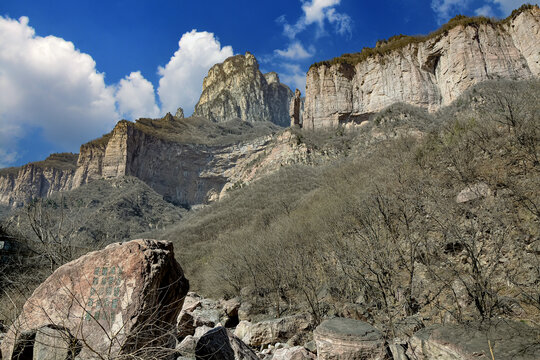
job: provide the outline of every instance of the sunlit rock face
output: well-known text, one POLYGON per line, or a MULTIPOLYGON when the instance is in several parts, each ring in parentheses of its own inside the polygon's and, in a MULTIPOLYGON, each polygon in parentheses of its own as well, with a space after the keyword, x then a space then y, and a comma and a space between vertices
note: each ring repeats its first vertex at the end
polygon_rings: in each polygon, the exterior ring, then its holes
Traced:
POLYGON ((195 108, 194 116, 200 116, 215 121, 225 121, 237 118, 250 122, 261 121, 269 121, 282 126, 287 126, 289 122, 289 104, 293 94, 289 88, 280 82, 277 74, 273 72, 262 74, 259 69, 259 65, 255 57, 250 52, 243 55, 237 55, 229 58, 222 63, 214 66, 210 69, 203 83, 203 90, 198 103, 195 108))
POLYGON ((353 121, 362 114, 376 112, 396 102, 402 102, 426 108, 432 112, 451 103, 465 91, 474 85, 485 80, 502 78, 509 79, 528 79, 540 76, 540 8, 534 7, 505 22, 496 24, 485 23, 465 26, 459 25, 435 37, 422 42, 413 42, 405 46, 380 55, 371 56, 355 65, 345 64, 323 64, 311 67, 307 75, 306 95, 303 127, 310 129, 335 126, 353 121))

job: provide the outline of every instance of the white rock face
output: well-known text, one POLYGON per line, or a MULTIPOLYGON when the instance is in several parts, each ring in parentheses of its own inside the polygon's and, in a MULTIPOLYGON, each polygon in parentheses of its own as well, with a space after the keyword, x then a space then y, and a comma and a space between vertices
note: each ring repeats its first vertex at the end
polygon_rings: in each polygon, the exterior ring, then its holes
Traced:
POLYGON ((46 165, 41 165, 38 163, 30 163, 12 171, 13 172, 0 173, 0 204, 15 207, 20 207, 34 198, 41 197, 46 197, 54 193, 71 189, 73 180, 75 173, 75 167, 62 169, 46 165))
POLYGON ((282 126, 287 126, 289 122, 289 102, 293 95, 292 91, 285 85, 280 83, 278 76, 274 71, 263 75, 259 70, 259 65, 255 57, 250 52, 243 55, 239 55, 228 58, 223 63, 214 65, 209 71, 203 82, 203 91, 198 103, 195 108, 194 116, 200 116, 215 121, 225 121, 237 118, 250 122, 259 121, 269 121, 282 126))
POLYGON ((361 114, 376 112, 395 102, 403 102, 423 107, 433 111, 451 103, 467 89, 482 81, 499 78, 514 79, 528 79, 540 76, 540 9, 537 7, 524 11, 512 20, 497 25, 485 24, 474 26, 458 26, 435 38, 419 43, 413 43, 384 55, 377 55, 370 57, 354 66, 346 64, 324 65, 312 67, 307 74, 306 95, 303 128, 312 129, 333 126, 348 122, 361 114))

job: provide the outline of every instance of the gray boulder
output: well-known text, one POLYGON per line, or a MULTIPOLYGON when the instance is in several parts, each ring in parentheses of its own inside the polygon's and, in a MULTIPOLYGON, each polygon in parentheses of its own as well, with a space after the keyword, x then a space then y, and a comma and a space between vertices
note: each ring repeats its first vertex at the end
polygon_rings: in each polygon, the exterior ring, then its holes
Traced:
POLYGON ((345 318, 334 318, 323 322, 318 326, 314 332, 314 339, 317 345, 317 351, 318 359, 323 360, 337 359, 344 360, 381 360, 390 358, 387 351, 386 342, 382 333, 371 325, 362 321, 345 318))
POLYGON ((465 360, 480 359, 492 359, 491 350, 495 359, 500 360, 510 359, 517 360, 527 360, 540 359, 540 330, 531 328, 521 323, 501 320, 485 329, 479 329, 472 326, 435 324, 418 331, 411 339, 408 354, 410 358, 421 359, 461 359, 465 360))

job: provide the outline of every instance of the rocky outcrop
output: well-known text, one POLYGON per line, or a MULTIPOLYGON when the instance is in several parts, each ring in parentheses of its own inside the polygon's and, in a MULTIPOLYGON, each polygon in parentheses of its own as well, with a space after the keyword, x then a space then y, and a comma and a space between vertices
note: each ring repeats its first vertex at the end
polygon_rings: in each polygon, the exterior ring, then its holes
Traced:
MULTIPOLYGON (((170 242, 151 240, 134 240, 129 242, 111 244, 102 250, 93 252, 60 267, 42 284, 35 291, 25 304, 19 317, 10 328, 1 346, 3 358, 9 359, 33 353, 37 336, 54 337, 58 330, 74 338, 65 346, 59 346, 59 351, 77 353, 77 359, 95 359, 100 354, 107 354, 111 357, 136 354, 143 358, 153 357, 152 350, 170 347, 175 350, 169 334, 175 333, 176 320, 189 286, 181 268, 174 258, 173 248, 170 242), (53 329, 42 332, 43 327, 53 329)), ((38 347, 51 343, 55 344, 54 338, 49 341, 41 341, 38 347)))
POLYGON ((121 120, 115 128, 106 146, 100 151, 97 146, 82 147, 77 170, 72 187, 78 187, 96 178, 111 178, 127 175, 135 176, 143 181, 169 201, 188 206, 206 203, 223 197, 229 188, 252 181, 262 175, 277 170, 284 164, 299 162, 308 162, 312 155, 305 146, 296 142, 294 133, 286 132, 276 137, 266 136, 252 140, 224 146, 197 144, 188 144, 165 140, 137 129, 134 123, 121 120), (86 154, 85 149, 91 150, 91 154, 86 154))
POLYGON ((285 85, 280 83, 278 75, 273 72, 264 75, 260 72, 258 62, 252 54, 247 53, 243 55, 237 55, 226 59, 223 63, 215 65, 211 68, 203 82, 203 90, 200 98, 195 108, 194 116, 200 116, 215 121, 225 121, 237 118, 250 122, 259 121, 269 121, 282 126, 288 126, 289 122, 288 109, 290 100, 293 92, 285 85))
POLYGON ((7 205, 13 207, 18 207, 28 202, 33 198, 46 197, 54 193, 71 189, 75 173, 75 162, 77 158, 77 154, 53 154, 48 158, 41 162, 27 164, 19 168, 0 169, 0 204, 7 205))
POLYGON ((314 339, 317 345, 317 351, 318 359, 366 360, 371 359, 376 360, 389 359, 383 334, 372 326, 367 323, 357 320, 342 318, 333 318, 335 319, 325 320, 319 325, 314 332, 314 339))
POLYGON ((431 36, 422 41, 410 41, 401 45, 387 44, 385 49, 375 49, 372 55, 357 61, 338 60, 313 65, 307 73, 306 94, 303 128, 311 129, 335 126, 345 123, 357 121, 363 114, 376 112, 396 102, 402 102, 422 107, 433 111, 451 103, 465 91, 477 83, 490 79, 527 79, 540 76, 540 9, 536 6, 525 10, 497 24, 489 21, 459 25, 431 36))
POLYGON ((485 329, 479 329, 472 326, 452 325, 445 325, 435 324, 417 332, 410 340, 409 358, 420 359, 461 359, 465 360, 482 359, 514 359, 531 360, 540 358, 540 345, 537 340, 539 335, 538 329, 533 329, 521 323, 500 320, 485 329))
POLYGON ((290 125, 291 127, 300 126, 301 124, 301 119, 300 115, 301 107, 301 94, 300 90, 296 89, 294 97, 291 100, 289 112, 290 118, 290 125))
POLYGON ((306 314, 299 314, 297 315, 285 317, 253 323, 246 321, 241 321, 236 328, 235 335, 248 345, 258 347, 258 346, 271 344, 282 341, 287 341, 303 332, 307 332, 311 326, 310 317, 306 314))
POLYGON ((118 123, 110 135, 81 146, 77 164, 72 164, 70 168, 46 167, 30 164, 17 169, 7 169, 0 171, 0 204, 15 207, 21 206, 33 198, 49 196, 54 193, 71 190, 100 179, 111 179, 127 176, 137 177, 170 202, 188 207, 217 200, 225 196, 228 190, 251 182, 266 174, 279 170, 282 166, 294 163, 309 163, 318 159, 319 154, 298 141, 298 136, 288 130, 276 135, 265 135, 224 145, 214 145, 171 140, 161 135, 142 130, 134 123, 123 120, 118 123))

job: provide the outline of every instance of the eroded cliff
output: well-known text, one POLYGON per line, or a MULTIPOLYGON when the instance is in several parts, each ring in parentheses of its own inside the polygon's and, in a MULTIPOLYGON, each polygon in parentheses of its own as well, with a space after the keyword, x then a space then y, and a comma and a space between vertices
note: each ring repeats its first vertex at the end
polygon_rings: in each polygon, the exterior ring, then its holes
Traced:
POLYGON ((262 74, 259 69, 259 65, 255 57, 250 52, 244 55, 237 55, 226 59, 223 63, 214 65, 209 71, 203 82, 203 90, 198 103, 195 108, 194 116, 204 117, 213 121, 225 121, 237 118, 248 122, 261 121, 268 121, 286 127, 289 123, 289 102, 293 95, 292 91, 285 85, 280 83, 278 75, 273 72, 262 74))
POLYGON ((12 207, 19 207, 37 197, 46 197, 54 193, 71 189, 76 168, 77 154, 64 153, 60 154, 53 154, 43 161, 27 164, 21 167, 15 168, 0 169, 0 204, 12 207))
POLYGON ((393 103, 402 102, 423 107, 433 111, 454 101, 466 90, 478 83, 490 79, 504 78, 511 79, 527 79, 540 76, 540 9, 536 6, 530 6, 516 12, 507 19, 497 22, 482 18, 468 19, 459 17, 432 35, 423 38, 399 37, 358 54, 349 54, 331 61, 314 64, 307 73, 305 109, 303 127, 310 129, 326 127, 361 120, 363 114, 376 112, 393 103))

